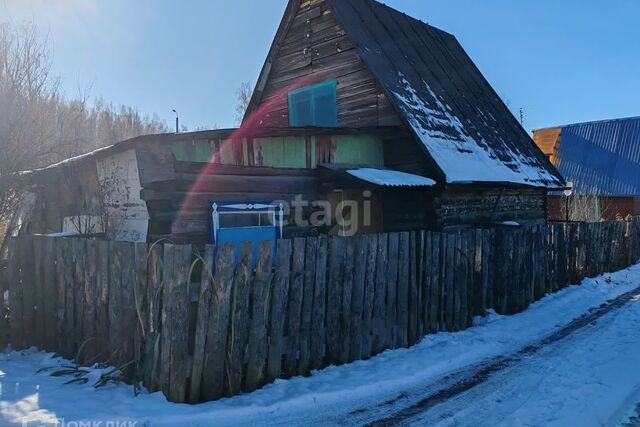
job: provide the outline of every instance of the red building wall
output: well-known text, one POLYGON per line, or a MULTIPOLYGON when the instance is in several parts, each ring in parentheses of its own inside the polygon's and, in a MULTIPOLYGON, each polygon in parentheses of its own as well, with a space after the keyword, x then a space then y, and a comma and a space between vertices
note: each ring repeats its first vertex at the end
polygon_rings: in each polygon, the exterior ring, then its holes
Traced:
POLYGON ((598 198, 600 205, 601 218, 596 218, 595 215, 597 211, 595 204, 591 205, 585 202, 581 203, 582 208, 582 212, 579 216, 575 209, 569 208, 571 217, 567 218, 567 205, 571 205, 573 201, 568 201, 566 197, 562 196, 548 196, 547 201, 547 218, 551 221, 583 221, 614 220, 627 217, 629 215, 636 216, 640 216, 640 196, 611 196, 598 198), (584 215, 592 215, 592 218, 585 218, 584 215))

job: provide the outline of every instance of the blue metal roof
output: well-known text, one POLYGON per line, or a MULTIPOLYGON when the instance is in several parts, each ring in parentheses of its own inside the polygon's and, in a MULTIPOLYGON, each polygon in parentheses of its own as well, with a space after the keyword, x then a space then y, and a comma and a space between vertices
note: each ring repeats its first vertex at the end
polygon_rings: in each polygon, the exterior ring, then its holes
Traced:
POLYGON ((568 182, 573 182, 575 193, 579 194, 622 195, 640 195, 640 117, 631 118, 584 123, 569 125, 562 128, 560 139, 556 153, 556 166, 568 182))

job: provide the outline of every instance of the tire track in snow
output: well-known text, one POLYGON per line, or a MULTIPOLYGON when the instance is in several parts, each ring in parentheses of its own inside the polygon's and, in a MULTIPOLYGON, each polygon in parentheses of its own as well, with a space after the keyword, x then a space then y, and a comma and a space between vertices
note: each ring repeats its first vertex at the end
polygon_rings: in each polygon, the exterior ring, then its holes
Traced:
POLYGON ((640 297, 640 287, 639 287, 595 308, 548 336, 509 355, 496 357, 480 365, 473 367, 466 371, 467 375, 452 385, 448 384, 444 387, 434 392, 428 391, 417 401, 413 398, 414 402, 394 412, 392 407, 401 405, 410 395, 406 393, 386 402, 374 410, 379 414, 393 412, 389 415, 370 421, 373 415, 370 410, 365 409, 353 411, 350 415, 361 420, 364 425, 372 427, 392 426, 397 425, 427 411, 431 408, 474 388, 496 375, 515 365, 524 358, 532 355, 549 345, 560 341, 577 331, 593 323, 607 314, 620 308, 633 299, 640 297))
MULTIPOLYGON (((611 377, 607 377, 604 383, 598 369, 617 357, 609 354, 609 350, 597 351, 593 347, 603 348, 602 343, 623 329, 628 335, 629 319, 635 318, 634 330, 640 322, 640 302, 634 298, 633 302, 611 311, 600 318, 559 341, 539 348, 536 352, 525 355, 514 365, 497 372, 477 387, 473 388, 400 423, 404 425, 488 427, 518 425, 543 426, 549 425, 564 426, 617 426, 611 419, 620 420, 620 416, 611 417, 593 408, 599 406, 593 395, 587 393, 593 389, 599 387, 602 394, 611 377), (578 393, 580 402, 593 402, 582 412, 575 412, 580 405, 575 403, 577 395, 567 388, 574 390, 587 389, 578 393)), ((629 405, 626 393, 624 399, 616 400, 614 407, 623 402, 621 407, 628 409, 629 405)), ((631 367, 635 365, 635 361, 623 365, 631 367)), ((631 395, 638 397, 635 390, 631 395)))

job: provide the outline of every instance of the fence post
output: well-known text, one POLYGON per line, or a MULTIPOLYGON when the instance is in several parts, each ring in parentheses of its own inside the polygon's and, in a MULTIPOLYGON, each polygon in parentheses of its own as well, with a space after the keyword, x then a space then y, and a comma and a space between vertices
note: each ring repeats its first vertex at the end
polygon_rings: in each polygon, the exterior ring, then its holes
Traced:
POLYGON ((5 306, 4 296, 9 287, 8 278, 8 261, 4 259, 0 259, 0 295, 2 299, 2 303, 0 305, 0 351, 4 350, 8 344, 9 334, 8 313, 5 306))
POLYGON ((198 297, 198 303, 195 327, 193 351, 193 358, 191 374, 191 381, 189 393, 189 400, 192 404, 201 402, 201 389, 204 366, 206 355, 206 342, 208 325, 210 314, 210 310, 213 305, 212 298, 213 288, 213 266, 215 250, 214 246, 207 245, 205 249, 201 276, 200 291, 198 297))
POLYGON ((227 367, 228 373, 228 391, 230 395, 234 395, 240 392, 242 384, 246 342, 248 333, 248 326, 250 318, 249 307, 250 286, 251 280, 252 250, 253 244, 241 244, 241 261, 236 270, 233 286, 233 293, 231 317, 232 332, 229 336, 229 340, 228 363, 227 367))
MULTIPOLYGON (((397 307, 398 283, 398 274, 399 270, 398 266, 399 252, 399 233, 390 233, 388 239, 388 259, 387 274, 386 321, 386 348, 392 349, 398 347, 397 333, 396 329, 397 323, 397 307)), ((364 259, 366 259, 366 247, 364 249, 364 259)), ((356 259, 356 269, 358 266, 358 262, 356 259)), ((366 245, 363 239, 362 246, 366 245)), ((363 281, 366 279, 363 277, 363 281)))
POLYGON ((409 274, 410 268, 410 233, 406 232, 400 232, 398 266, 398 282, 397 305, 397 321, 398 325, 397 342, 398 346, 403 348, 408 347, 409 343, 408 339, 409 315, 409 300, 410 278, 409 274))
POLYGON ((418 261, 419 257, 417 252, 419 248, 417 239, 416 232, 412 231, 409 236, 409 283, 408 320, 408 345, 412 345, 416 343, 418 339, 419 317, 418 313, 419 311, 420 303, 418 271, 419 265, 418 261))
POLYGON ((267 381, 275 380, 281 373, 283 354, 286 354, 284 330, 286 317, 287 303, 289 296, 292 248, 290 240, 282 240, 278 242, 275 276, 272 287, 271 301, 268 354, 266 376, 267 381))
MULTIPOLYGON (((148 299, 149 273, 148 257, 149 249, 147 243, 134 243, 134 250, 135 259, 134 270, 133 299, 135 311, 134 344, 135 374, 136 379, 141 381, 144 380, 144 343, 147 332, 149 328, 149 311, 150 303, 148 299)), ((94 299, 98 297, 94 294, 94 299)))
POLYGON ((373 315, 375 299, 376 277, 377 243, 378 243, 376 235, 366 235, 367 245, 367 249, 365 277, 365 289, 364 293, 363 316, 362 329, 363 327, 362 350, 363 350, 362 357, 367 360, 372 354, 373 336, 373 315))
POLYGON ((172 402, 181 403, 187 400, 187 388, 186 379, 191 372, 187 369, 189 361, 188 339, 189 333, 189 321, 191 300, 190 295, 190 279, 192 256, 192 245, 183 245, 175 247, 174 270, 174 278, 170 282, 170 296, 172 300, 171 311, 171 321, 172 327, 170 340, 171 356, 171 373, 169 393, 168 397, 172 402))
POLYGON ((206 355, 203 366, 203 371, 201 383, 201 400, 213 400, 223 396, 228 378, 226 374, 226 361, 228 353, 228 336, 230 328, 230 315, 232 307, 233 278, 234 274, 233 257, 236 249, 230 245, 221 245, 218 249, 215 264, 215 274, 212 285, 211 304, 207 326, 207 330, 205 350, 206 355))
MULTIPOLYGON (((352 300, 354 292, 354 267, 355 245, 355 239, 349 238, 346 242, 344 269, 342 288, 342 292, 340 312, 340 348, 339 363, 344 364, 349 362, 351 338, 351 324, 352 316, 351 314, 352 300)), ((376 324, 376 316, 378 313, 374 302, 374 329, 376 324)), ((379 269, 376 274, 380 274, 379 269)))
POLYGON ((33 340, 35 328, 35 294, 33 261, 34 257, 34 236, 29 236, 21 240, 21 250, 19 254, 20 276, 20 282, 19 284, 23 306, 22 342, 19 348, 27 348, 34 344, 33 340))
MULTIPOLYGON (((377 236, 378 241, 377 248, 376 271, 374 298, 372 317, 372 327, 373 331, 372 348, 372 354, 378 354, 385 349, 387 328, 386 327, 386 316, 387 276, 388 260, 389 256, 388 251, 388 234, 382 234, 377 236)), ((355 243, 354 239, 350 239, 348 245, 354 249, 355 243)), ((353 268, 353 253, 351 256, 351 268, 353 268)))
MULTIPOLYGON (((96 322, 95 331, 97 339, 95 345, 96 351, 103 358, 108 358, 110 354, 109 339, 109 290, 110 286, 109 267, 113 259, 113 255, 110 251, 110 246, 108 242, 104 241, 96 241, 96 288, 95 292, 96 304, 95 316, 96 322)), ((62 284, 62 292, 59 292, 59 297, 64 298, 64 281, 62 284)), ((64 299, 62 299, 62 307, 64 307, 64 299)), ((58 264, 59 271, 63 269, 58 264)))
POLYGON ((44 349, 45 324, 44 311, 45 302, 44 293, 44 285, 45 279, 43 273, 44 243, 42 236, 33 236, 32 270, 33 298, 33 328, 29 334, 31 341, 27 344, 36 346, 40 349, 44 349))
POLYGON ((462 318, 466 316, 462 312, 466 309, 466 301, 463 300, 466 298, 466 282, 467 280, 465 268, 466 262, 464 248, 466 245, 466 237, 462 231, 457 231, 455 234, 454 261, 453 302, 453 310, 452 314, 453 320, 453 331, 458 331, 462 329, 462 318))
POLYGON ((109 312, 108 318, 109 322, 109 360, 113 363, 119 364, 123 361, 120 356, 121 352, 121 343, 123 332, 121 329, 122 324, 120 320, 122 303, 122 282, 123 268, 122 264, 123 250, 123 245, 119 242, 109 242, 109 251, 111 255, 111 261, 109 265, 109 298, 108 302, 109 312))
POLYGON ((325 343, 326 290, 328 240, 320 237, 317 241, 317 246, 315 270, 315 284, 313 294, 313 302, 312 315, 310 320, 311 324, 310 359, 310 369, 319 369, 325 366, 323 364, 324 359, 323 350, 325 343))
POLYGON ((493 306, 497 313, 504 314, 505 306, 505 273, 506 265, 509 261, 507 256, 507 252, 505 248, 505 231, 502 229, 496 229, 495 234, 493 250, 493 259, 491 262, 493 274, 493 306))
MULTIPOLYGON (((329 260, 327 285, 326 334, 326 348, 325 363, 330 364, 338 364, 340 357, 339 340, 340 326, 340 313, 343 279, 346 243, 346 238, 340 237, 333 237, 329 239, 329 260)), ((374 285, 375 281, 370 284, 374 285)))
POLYGON ((484 230, 480 229, 474 230, 473 267, 472 271, 473 277, 473 287, 472 310, 472 316, 482 316, 486 307, 486 287, 484 287, 483 274, 483 234, 484 230))
MULTIPOLYGON (((271 242, 260 242, 257 267, 255 276, 252 281, 250 290, 252 310, 247 343, 247 350, 248 360, 244 391, 251 392, 264 384, 266 371, 268 379, 275 379, 280 373, 281 352, 274 340, 281 344, 282 340, 276 337, 278 331, 269 331, 270 341, 267 336, 267 330, 270 321, 274 323, 279 323, 279 318, 284 324, 284 316, 280 302, 282 298, 278 280, 272 285, 271 263, 272 257, 271 242), (271 311, 269 301, 271 299, 271 311), (267 356, 269 356, 267 368, 267 356)), ((279 247, 278 254, 278 262, 282 255, 279 247)), ((279 262, 278 269, 282 268, 279 262)))
POLYGON ((431 237, 431 245, 430 256, 427 261, 429 266, 428 270, 430 286, 429 329, 429 333, 435 333, 442 329, 441 309, 443 302, 443 288, 441 255, 442 237, 442 233, 430 233, 431 237))
POLYGON ((302 311, 304 292, 305 256, 305 247, 306 241, 302 238, 296 238, 293 242, 293 255, 291 272, 288 314, 288 327, 287 331, 288 341, 287 350, 285 356, 283 371, 285 376, 292 376, 297 373, 299 354, 301 355, 301 339, 302 311))
POLYGON ((22 277, 21 269, 22 257, 24 253, 25 241, 26 237, 13 239, 13 250, 9 258, 9 269, 8 273, 10 294, 9 304, 10 314, 10 342, 13 350, 19 350, 23 348, 24 320, 24 311, 22 277))
MULTIPOLYGON (((144 345, 144 382, 149 391, 154 392, 160 390, 160 375, 161 339, 160 326, 162 313, 161 309, 162 303, 164 266, 163 262, 164 256, 164 245, 155 242, 150 248, 147 256, 148 274, 147 301, 147 323, 148 327, 145 338, 144 345)), ((108 316, 105 324, 108 328, 108 316)))
POLYGON ((97 344, 96 312, 97 310, 97 263, 98 265, 97 241, 93 240, 87 240, 85 253, 86 261, 85 265, 86 271, 83 286, 83 297, 84 311, 82 319, 83 327, 82 343, 84 346, 83 351, 84 361, 87 363, 93 363, 98 355, 97 344))
POLYGON ((364 303, 365 284, 366 254, 367 248, 365 236, 356 236, 354 244, 354 268, 351 303, 350 311, 351 315, 350 324, 350 331, 351 335, 349 345, 349 356, 348 361, 352 362, 361 358, 363 337, 362 326, 362 319, 364 303))
POLYGON ((298 365, 298 374, 304 375, 308 373, 311 361, 312 323, 313 299, 316 274, 316 262, 318 243, 318 238, 307 238, 305 242, 304 274, 303 279, 303 288, 302 303, 300 325, 300 336, 299 345, 300 351, 298 365))

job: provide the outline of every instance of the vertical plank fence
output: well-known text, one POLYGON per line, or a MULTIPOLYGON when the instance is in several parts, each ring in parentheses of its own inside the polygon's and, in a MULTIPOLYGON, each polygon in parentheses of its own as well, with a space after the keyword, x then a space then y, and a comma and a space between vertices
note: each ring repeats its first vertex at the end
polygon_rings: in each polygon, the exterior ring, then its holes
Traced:
POLYGON ((8 265, 10 261, 8 258, 7 260, 0 260, 0 312, 0 348, 6 348, 10 341, 10 328, 8 306, 3 298, 7 293, 8 295, 9 287, 8 265))
POLYGON ((0 345, 19 350, 34 346, 75 360, 78 364, 109 363, 119 368, 132 380, 140 381, 151 391, 162 391, 171 401, 195 403, 252 391, 278 378, 309 374, 314 369, 370 358, 388 349, 411 346, 426 334, 470 328, 473 318, 493 309, 502 314, 517 314, 545 295, 588 277, 628 267, 640 258, 640 218, 632 221, 584 224, 560 223, 521 228, 477 229, 443 233, 422 231, 339 238, 314 238, 279 241, 274 254, 270 244, 259 244, 257 268, 252 269, 253 245, 206 247, 201 254, 191 245, 143 244, 35 236, 21 237, 10 241, 8 258, 0 263, 0 290, 5 297, 0 314, 0 345))

